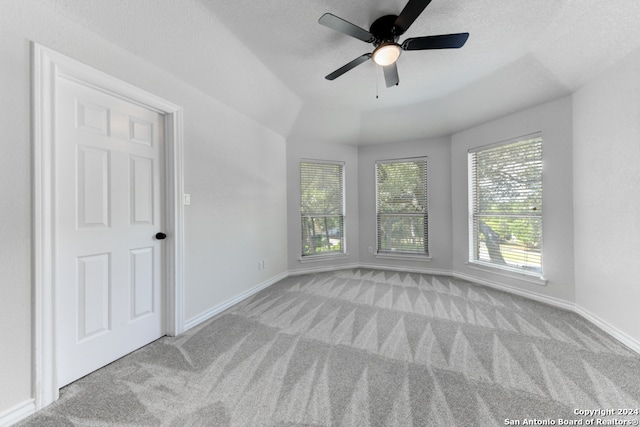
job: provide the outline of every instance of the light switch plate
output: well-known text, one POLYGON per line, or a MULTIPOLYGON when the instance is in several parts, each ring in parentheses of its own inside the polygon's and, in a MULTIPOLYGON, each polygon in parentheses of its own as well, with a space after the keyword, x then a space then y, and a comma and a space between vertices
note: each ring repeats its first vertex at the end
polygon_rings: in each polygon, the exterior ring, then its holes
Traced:
POLYGON ((190 205, 191 203, 191 195, 189 194, 184 194, 184 205, 190 205))

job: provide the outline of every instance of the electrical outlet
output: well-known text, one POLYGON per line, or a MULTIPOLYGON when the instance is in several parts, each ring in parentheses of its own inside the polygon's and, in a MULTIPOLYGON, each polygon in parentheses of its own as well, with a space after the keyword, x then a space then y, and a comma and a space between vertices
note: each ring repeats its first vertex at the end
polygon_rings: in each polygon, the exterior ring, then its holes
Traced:
POLYGON ((373 253, 373 248, 372 247, 368 247, 368 251, 369 253, 373 253))

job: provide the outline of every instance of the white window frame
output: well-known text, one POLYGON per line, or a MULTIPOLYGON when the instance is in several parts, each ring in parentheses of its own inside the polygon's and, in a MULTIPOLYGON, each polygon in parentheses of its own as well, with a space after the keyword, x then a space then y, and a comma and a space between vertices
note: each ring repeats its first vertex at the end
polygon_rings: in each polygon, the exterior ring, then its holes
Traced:
POLYGON ((375 256, 378 258, 401 259, 413 259, 431 261, 429 243, 429 202, 428 179, 428 157, 424 156, 417 157, 379 160, 375 162, 375 192, 376 202, 375 211, 376 221, 375 219, 376 228, 375 232, 376 238, 376 249, 375 256), (419 214, 387 213, 386 215, 405 215, 413 217, 422 217, 424 222, 424 251, 403 251, 385 250, 380 247, 380 216, 385 215, 379 212, 380 203, 379 196, 378 166, 382 164, 399 163, 406 163, 409 162, 424 162, 425 170, 424 190, 425 192, 425 208, 423 212, 419 214))
POLYGON ((476 176, 474 156, 478 153, 530 140, 540 144, 540 184, 542 192, 543 179, 542 172, 542 159, 543 141, 541 132, 535 133, 475 148, 468 150, 468 215, 469 249, 468 262, 471 268, 495 269, 498 274, 517 274, 521 276, 536 277, 536 283, 546 284, 543 274, 543 247, 542 243, 543 227, 542 194, 540 198, 540 204, 527 213, 511 213, 491 212, 493 213, 479 212, 476 201, 476 176), (539 230, 540 240, 540 271, 528 269, 523 265, 519 266, 501 264, 496 262, 481 260, 479 253, 478 233, 475 226, 475 219, 484 216, 501 216, 515 218, 535 218, 539 220, 540 226, 539 230))
POLYGON ((311 159, 301 159, 299 163, 299 168, 300 190, 299 194, 300 198, 300 242, 301 246, 299 251, 300 255, 299 262, 308 262, 324 260, 328 258, 344 257, 348 255, 346 248, 346 183, 345 162, 339 161, 311 159), (303 189, 302 174, 302 164, 313 164, 339 166, 340 168, 342 188, 342 209, 341 214, 309 215, 302 214, 302 193, 303 189), (341 217, 342 226, 341 247, 339 251, 330 251, 305 254, 304 249, 305 245, 303 229, 304 225, 304 218, 316 217, 341 217))

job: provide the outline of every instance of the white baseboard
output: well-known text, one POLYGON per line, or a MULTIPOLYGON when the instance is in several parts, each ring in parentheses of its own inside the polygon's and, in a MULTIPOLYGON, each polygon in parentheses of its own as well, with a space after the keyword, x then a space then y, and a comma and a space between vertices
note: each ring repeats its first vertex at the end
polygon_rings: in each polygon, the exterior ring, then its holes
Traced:
MULTIPOLYGON (((267 280, 240 294, 190 319, 184 323, 184 331, 199 325, 238 303, 285 278, 291 276, 349 269, 362 268, 381 270, 399 271, 447 276, 464 280, 493 288, 517 295, 576 313, 590 322, 640 355, 640 342, 634 338, 621 331, 587 310, 571 302, 495 282, 450 270, 444 270, 401 266, 397 267, 384 265, 368 264, 350 264, 341 266, 308 268, 284 272, 267 280)), ((20 421, 36 412, 34 399, 30 399, 0 413, 0 427, 7 427, 20 421)))
POLYGON ((350 269, 363 268, 369 269, 393 271, 425 274, 438 275, 462 279, 477 284, 486 286, 514 294, 551 305, 560 308, 571 311, 575 311, 575 304, 564 300, 525 290, 469 275, 450 270, 446 270, 429 268, 421 268, 406 266, 394 266, 374 264, 352 264, 348 265, 333 267, 322 267, 310 269, 304 269, 289 271, 289 276, 350 269))
POLYGON ((452 277, 468 281, 517 295, 563 309, 576 312, 576 307, 574 303, 561 299, 544 295, 539 293, 526 290, 492 281, 453 271, 449 275, 452 277))
POLYGON ((241 294, 204 312, 197 316, 185 322, 185 331, 198 325, 271 285, 287 277, 305 274, 310 274, 348 269, 363 268, 440 275, 456 278, 500 290, 546 304, 578 314, 640 355, 640 342, 601 319, 597 316, 572 302, 496 282, 461 273, 456 271, 402 266, 395 266, 354 263, 331 267, 326 266, 293 270, 279 274, 241 294))
POLYGON ((307 274, 321 273, 326 272, 343 270, 350 269, 360 268, 361 264, 356 263, 352 264, 347 264, 331 266, 324 266, 304 268, 303 269, 289 270, 288 275, 293 276, 307 274))
POLYGON ((309 269, 290 271, 288 275, 297 275, 313 273, 324 271, 332 271, 344 269, 363 268, 382 270, 398 271, 440 275, 456 278, 500 290, 546 304, 578 314, 599 328, 640 355, 640 342, 632 337, 621 331, 587 310, 571 302, 561 299, 526 290, 520 289, 516 287, 449 270, 443 270, 402 266, 394 266, 370 264, 353 264, 348 266, 341 266, 337 268, 324 267, 317 269, 309 269))
POLYGON ((240 294, 188 320, 184 324, 184 332, 208 320, 227 309, 273 284, 289 276, 289 272, 284 272, 267 280, 240 294))
POLYGON ((12 407, 6 410, 0 414, 0 427, 6 427, 14 424, 21 420, 22 420, 35 413, 35 399, 30 399, 12 407))
POLYGON ((576 305, 575 312, 601 329, 640 355, 640 341, 637 340, 616 328, 589 311, 581 307, 576 305))
POLYGON ((362 268, 378 270, 383 270, 403 272, 435 275, 452 276, 452 272, 449 270, 444 270, 429 268, 420 268, 405 266, 393 266, 373 264, 360 264, 359 267, 362 268))

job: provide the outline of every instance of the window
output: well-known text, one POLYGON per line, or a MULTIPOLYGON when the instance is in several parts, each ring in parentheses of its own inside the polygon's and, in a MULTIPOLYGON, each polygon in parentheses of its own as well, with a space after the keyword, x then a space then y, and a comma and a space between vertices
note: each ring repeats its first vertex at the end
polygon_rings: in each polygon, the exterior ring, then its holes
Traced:
POLYGON ((427 200, 427 158, 422 158, 382 161, 376 162, 377 225, 377 254, 410 254, 428 256, 428 223, 427 200))
POLYGON ((470 261, 515 271, 541 275, 542 271, 542 138, 537 134, 502 143, 492 145, 469 151, 469 193, 470 261))
POLYGON ((300 164, 301 200, 302 256, 308 256, 344 253, 344 164, 335 162, 303 161, 300 164))

